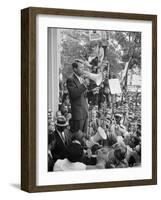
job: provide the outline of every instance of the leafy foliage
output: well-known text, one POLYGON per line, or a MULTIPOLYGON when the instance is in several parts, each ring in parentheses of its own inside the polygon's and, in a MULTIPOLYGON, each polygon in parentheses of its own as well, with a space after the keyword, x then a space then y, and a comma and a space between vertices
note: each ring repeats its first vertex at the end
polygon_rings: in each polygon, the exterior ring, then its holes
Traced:
MULTIPOLYGON (((139 32, 135 32, 113 31, 103 31, 106 36, 106 40, 104 37, 101 41, 103 45, 103 47, 105 51, 105 56, 110 63, 110 68, 111 72, 117 74, 123 69, 125 65, 124 63, 128 61, 131 57, 132 59, 129 66, 130 70, 136 63, 140 68, 141 66, 141 33, 139 32)), ((72 72, 71 65, 74 60, 80 58, 87 59, 91 52, 91 46, 92 42, 89 39, 89 30, 67 29, 62 29, 61 32, 61 65, 63 76, 65 80, 71 73, 72 72)))

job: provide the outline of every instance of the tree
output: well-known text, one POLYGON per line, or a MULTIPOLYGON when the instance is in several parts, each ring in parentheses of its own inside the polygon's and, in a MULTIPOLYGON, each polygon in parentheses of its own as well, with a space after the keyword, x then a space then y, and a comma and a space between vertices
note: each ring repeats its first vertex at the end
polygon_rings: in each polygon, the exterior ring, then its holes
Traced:
MULTIPOLYGON (((119 76, 120 71, 124 69, 126 61, 127 62, 132 56, 132 59, 130 63, 129 68, 130 70, 136 63, 140 68, 141 66, 141 34, 140 32, 136 32, 114 31, 106 31, 106 38, 107 42, 106 43, 105 38, 102 39, 102 43, 108 45, 104 48, 106 49, 106 54, 105 56, 110 63, 110 71, 116 75, 119 76)), ((61 63, 63 71, 63 76, 65 79, 70 75, 72 71, 71 66, 72 62, 76 59, 81 58, 85 59, 89 56, 92 50, 91 49, 91 42, 89 39, 89 30, 67 29, 62 29, 61 32, 61 63)))

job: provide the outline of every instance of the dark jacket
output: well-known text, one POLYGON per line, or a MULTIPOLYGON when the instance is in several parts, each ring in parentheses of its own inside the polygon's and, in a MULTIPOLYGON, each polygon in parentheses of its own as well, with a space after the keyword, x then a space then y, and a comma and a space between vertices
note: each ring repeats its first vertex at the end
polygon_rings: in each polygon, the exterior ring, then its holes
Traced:
POLYGON ((80 84, 80 83, 77 77, 73 74, 73 76, 71 78, 67 79, 67 88, 69 92, 69 95, 71 106, 72 119, 75 120, 79 120, 86 119, 88 116, 88 107, 86 99, 86 88, 84 84, 80 84))
POLYGON ((55 130, 53 134, 54 134, 55 145, 53 149, 52 148, 51 153, 53 157, 54 162, 56 162, 57 159, 63 159, 67 157, 67 148, 71 141, 71 134, 69 132, 65 132, 64 134, 65 136, 65 140, 61 137, 57 130, 55 130))

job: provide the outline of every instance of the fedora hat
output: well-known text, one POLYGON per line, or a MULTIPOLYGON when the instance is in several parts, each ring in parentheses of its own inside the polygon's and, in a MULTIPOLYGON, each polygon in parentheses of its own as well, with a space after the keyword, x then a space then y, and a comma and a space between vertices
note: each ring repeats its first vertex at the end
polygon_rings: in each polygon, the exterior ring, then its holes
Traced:
POLYGON ((55 125, 60 127, 64 127, 68 125, 68 123, 65 117, 63 116, 59 116, 56 121, 55 124, 55 125))

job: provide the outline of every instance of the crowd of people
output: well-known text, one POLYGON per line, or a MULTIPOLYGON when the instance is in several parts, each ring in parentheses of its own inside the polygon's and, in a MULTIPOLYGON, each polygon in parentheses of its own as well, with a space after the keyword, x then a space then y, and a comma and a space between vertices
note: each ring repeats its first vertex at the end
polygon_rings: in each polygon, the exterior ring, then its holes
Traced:
POLYGON ((101 84, 97 85, 94 81, 87 78, 82 78, 83 71, 82 68, 83 63, 78 60, 74 61, 72 64, 73 73, 71 77, 61 85, 59 104, 59 108, 54 117, 51 110, 48 111, 48 171, 63 171, 76 170, 99 169, 116 168, 137 167, 141 165, 141 96, 139 92, 130 92, 126 91, 126 94, 120 98, 116 95, 111 95, 108 81, 109 77, 108 62, 104 63, 103 72, 99 64, 98 56, 90 61, 91 72, 94 74, 103 73, 104 75, 101 84))
POLYGON ((111 114, 107 113, 102 117, 100 113, 96 113, 93 109, 89 124, 88 135, 79 130, 75 132, 71 132, 69 123, 68 119, 59 112, 57 112, 57 118, 54 124, 50 123, 50 111, 49 114, 49 121, 48 144, 48 171, 64 171, 69 170, 92 169, 116 168, 129 167, 140 166, 141 162, 141 125, 138 121, 134 126, 129 119, 129 128, 122 124, 123 116, 119 113, 115 113, 114 118, 112 118, 111 114), (100 135, 99 141, 95 141, 91 140, 92 136, 99 135, 99 130, 100 126, 105 131, 106 137, 104 140, 100 135))

